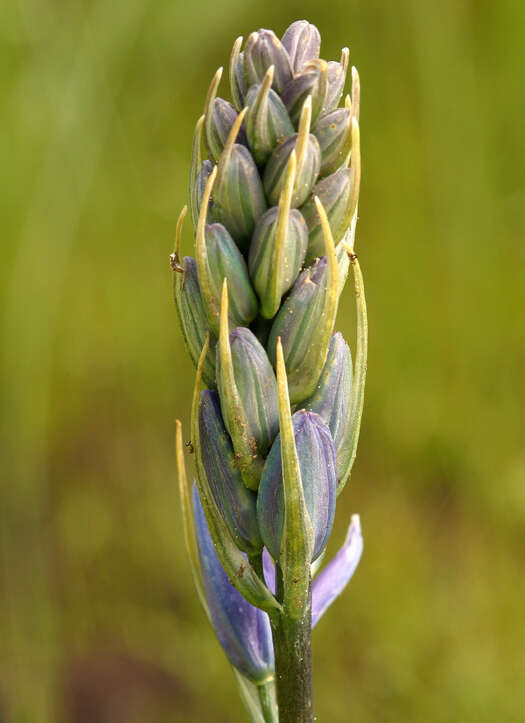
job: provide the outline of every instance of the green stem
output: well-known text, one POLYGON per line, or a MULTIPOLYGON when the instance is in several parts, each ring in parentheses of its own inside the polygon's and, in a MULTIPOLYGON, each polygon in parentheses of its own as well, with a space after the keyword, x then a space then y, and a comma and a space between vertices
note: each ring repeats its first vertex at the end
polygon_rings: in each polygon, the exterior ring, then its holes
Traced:
POLYGON ((258 686, 257 687, 261 709, 265 723, 279 723, 279 715, 277 705, 275 686, 275 680, 272 678, 271 680, 258 686))
POLYGON ((286 614, 286 609, 282 613, 271 615, 272 631, 275 658, 277 699, 279 708, 279 723, 312 723, 313 719, 312 660, 311 637, 311 580, 307 597, 309 597, 306 614, 300 619, 295 619, 286 614))

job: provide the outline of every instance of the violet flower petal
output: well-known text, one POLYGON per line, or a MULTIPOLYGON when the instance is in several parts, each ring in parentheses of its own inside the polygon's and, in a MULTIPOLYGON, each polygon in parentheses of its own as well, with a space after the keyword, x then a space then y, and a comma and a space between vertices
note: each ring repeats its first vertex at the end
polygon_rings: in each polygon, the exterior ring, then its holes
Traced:
POLYGON ((211 619, 217 637, 231 664, 254 683, 262 681, 274 671, 274 657, 271 630, 267 613, 251 605, 245 599, 231 583, 219 560, 212 541, 196 486, 193 486, 193 504, 196 529, 203 581, 211 619))
POLYGON ((341 594, 356 570, 363 550, 363 541, 359 516, 352 515, 351 522, 343 545, 330 562, 326 565, 313 582, 312 591, 312 628, 314 627, 327 609, 337 597, 341 594))

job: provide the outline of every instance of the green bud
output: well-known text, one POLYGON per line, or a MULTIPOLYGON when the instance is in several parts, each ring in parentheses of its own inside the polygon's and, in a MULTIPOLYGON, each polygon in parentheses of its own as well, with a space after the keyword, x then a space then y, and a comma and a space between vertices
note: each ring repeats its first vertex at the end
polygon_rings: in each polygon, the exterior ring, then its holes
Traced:
MULTIPOLYGON (((182 332, 191 358, 196 368, 208 329, 206 314, 200 292, 196 260, 191 257, 184 257, 182 265, 182 271, 175 274, 174 279, 174 296, 182 332)), ((209 349, 204 364, 202 372, 203 380, 208 388, 215 388, 215 351, 216 339, 212 336, 209 349)))
POLYGON ((219 330, 219 319, 221 292, 223 281, 227 277, 229 284, 229 318, 232 326, 247 325, 257 316, 258 303, 250 282, 245 261, 237 246, 226 228, 221 224, 206 225, 204 205, 209 197, 215 177, 215 168, 206 187, 197 229, 196 244, 198 269, 202 296, 209 326, 218 337, 219 330))
POLYGON ((267 208, 264 192, 256 165, 248 149, 234 142, 247 110, 244 109, 238 116, 232 128, 219 162, 218 167, 217 179, 213 195, 213 218, 226 226, 237 243, 242 250, 247 249, 253 231, 258 220, 267 208))
POLYGON ((295 281, 303 263, 308 241, 307 227, 301 213, 295 209, 289 210, 294 185, 296 160, 295 151, 293 151, 288 164, 287 173, 278 208, 272 208, 264 214, 255 230, 250 247, 249 262, 249 271, 261 303, 260 314, 267 318, 272 318, 279 309, 282 297, 291 287, 295 281))
POLYGON ((320 197, 327 214, 334 239, 336 244, 341 240, 350 222, 349 204, 352 195, 353 179, 352 169, 342 168, 333 174, 319 181, 313 189, 312 195, 300 209, 309 228, 309 238, 307 256, 307 261, 320 256, 323 252, 324 242, 323 231, 315 203, 314 196, 320 197))
POLYGON ((262 29, 251 34, 248 38, 244 52, 244 71, 246 82, 248 87, 261 82, 270 66, 274 66, 273 88, 280 93, 293 76, 289 55, 273 31, 262 29))
POLYGON ((301 71, 307 62, 319 58, 321 40, 319 31, 314 25, 309 23, 305 20, 301 20, 293 23, 288 27, 283 36, 282 43, 288 53, 294 73, 301 71))
POLYGON ((244 106, 244 100, 247 90, 244 74, 244 63, 243 54, 240 50, 243 40, 242 35, 235 40, 230 59, 229 73, 230 85, 233 103, 237 111, 241 111, 244 106))
POLYGON ((271 66, 266 73, 263 83, 250 89, 247 96, 247 104, 249 108, 245 123, 248 142, 254 158, 258 165, 264 165, 280 139, 291 135, 294 130, 286 109, 277 93, 271 89, 273 78, 273 66, 271 66))
POLYGON ((310 133, 311 101, 309 97, 305 102, 302 110, 298 133, 287 138, 278 145, 272 154, 266 166, 263 179, 265 191, 269 202, 273 205, 277 204, 284 185, 290 156, 295 150, 296 158, 296 167, 294 187, 290 205, 295 208, 305 202, 317 178, 321 165, 321 151, 316 137, 310 133))
POLYGON ((319 259, 301 273, 283 304, 273 323, 268 342, 268 351, 271 362, 275 365, 277 341, 280 337, 287 371, 289 391, 292 403, 296 404, 309 397, 313 393, 325 362, 336 314, 339 295, 338 263, 329 224, 322 203, 316 198, 317 208, 322 220, 325 242, 326 256, 319 259))
POLYGON ((253 554, 263 549, 256 518, 256 495, 243 484, 229 436, 223 422, 218 394, 212 391, 204 391, 201 396, 198 415, 199 432, 203 467, 212 493, 224 521, 228 527, 239 549, 249 554, 253 554))
POLYGON ((210 160, 205 160, 202 165, 190 190, 192 213, 196 214, 193 220, 195 227, 197 224, 201 206, 202 197, 203 197, 207 182, 213 170, 213 165, 210 160))
MULTIPOLYGON (((207 321, 206 313, 201 295, 196 262, 192 257, 184 257, 181 266, 179 252, 183 222, 188 208, 184 206, 177 222, 175 249, 170 258, 170 264, 174 274, 174 298, 181 329, 190 356, 196 368, 209 331, 207 321)), ((216 375, 215 366, 215 351, 216 339, 211 335, 202 367, 202 378, 208 388, 214 388, 216 375)))
POLYGON ((318 121, 314 130, 314 134, 318 140, 321 152, 321 165, 320 176, 326 176, 333 173, 345 163, 347 157, 351 147, 351 110, 348 108, 339 108, 323 116, 318 121))
MULTIPOLYGON (((222 76, 222 68, 219 68, 213 79, 209 89, 205 105, 205 120, 204 124, 205 134, 204 134, 206 146, 211 159, 216 162, 218 161, 224 148, 225 144, 238 115, 233 105, 221 98, 216 97, 217 90, 222 76)), ((244 129, 241 127, 237 136, 237 141, 243 144, 247 142, 244 129)))
POLYGON ((278 415, 277 392, 275 375, 264 348, 253 333, 248 328, 238 327, 228 334, 228 295, 226 279, 223 288, 221 315, 220 338, 217 348, 217 381, 224 421, 232 440, 236 461, 245 485, 252 490, 258 488, 266 454, 278 430, 278 415))
POLYGON ((313 128, 325 104, 327 91, 327 63, 320 59, 308 61, 301 72, 295 75, 285 87, 280 95, 294 124, 298 123, 304 103, 308 97, 312 96, 312 115, 311 122, 313 128))

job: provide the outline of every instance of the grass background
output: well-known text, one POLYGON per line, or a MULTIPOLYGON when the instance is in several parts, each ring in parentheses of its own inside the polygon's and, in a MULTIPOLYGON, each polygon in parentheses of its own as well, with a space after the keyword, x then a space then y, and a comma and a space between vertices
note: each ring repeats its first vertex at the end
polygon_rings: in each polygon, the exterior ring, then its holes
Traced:
MULTIPOLYGON (((334 58, 347 43, 362 80, 362 136, 364 175, 357 241, 370 308, 370 364, 362 439, 352 481, 341 500, 330 550, 340 544, 351 511, 361 513, 365 538, 364 559, 350 587, 314 632, 315 695, 319 722, 523 722, 525 705, 525 454, 523 432, 525 342, 524 319, 525 134, 524 119, 525 4, 510 0, 431 0, 290 2, 143 0, 10 0, 0 8, 2 118, 0 180, 2 259, 0 269, 1 409, 0 549, 0 720, 10 723, 113 723, 244 720, 231 673, 198 605, 184 551, 174 471, 174 418, 182 415, 187 431, 192 372, 173 311, 168 261, 178 209, 186 202, 192 132, 214 70, 227 61, 234 38, 259 27, 272 27, 279 35, 292 20, 306 17, 322 30, 324 57, 334 58)), ((355 319, 351 292, 340 306, 339 328, 352 340, 355 319)), ((183 247, 191 253, 191 234, 187 227, 183 247)))

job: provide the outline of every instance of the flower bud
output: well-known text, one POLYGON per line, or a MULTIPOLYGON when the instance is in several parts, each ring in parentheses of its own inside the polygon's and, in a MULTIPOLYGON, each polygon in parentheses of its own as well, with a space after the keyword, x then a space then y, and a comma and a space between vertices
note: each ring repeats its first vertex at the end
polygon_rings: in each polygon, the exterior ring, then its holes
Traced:
POLYGON ((240 50, 243 40, 242 36, 237 38, 234 44, 230 58, 229 75, 230 85, 233 103, 237 111, 241 111, 244 106, 244 100, 246 95, 247 89, 244 73, 244 54, 240 50))
POLYGON ((348 64, 349 53, 347 47, 342 50, 341 62, 329 61, 327 71, 327 92, 323 108, 323 114, 327 113, 336 108, 338 105, 342 96, 346 79, 348 64))
POLYGON ((205 390, 201 396, 198 421, 203 465, 212 494, 224 520, 236 542, 237 548, 249 554, 253 554, 261 550, 262 546, 256 518, 256 495, 244 485, 236 460, 231 441, 223 421, 218 393, 205 390))
MULTIPOLYGON (((213 160, 218 161, 232 127, 238 114, 232 104, 221 98, 216 98, 213 104, 210 116, 210 120, 205 124, 206 132, 205 138, 209 153, 213 160)), ((237 138, 237 142, 243 145, 247 145, 247 140, 245 130, 241 127, 237 138)))
POLYGON ((228 231, 222 224, 216 223, 205 226, 204 239, 198 234, 197 241, 197 260, 201 285, 201 291, 209 326, 218 337, 219 330, 219 318, 222 286, 224 278, 228 279, 229 301, 229 318, 231 326, 246 326, 257 316, 258 302, 251 285, 245 260, 228 231))
POLYGON ((280 306, 282 296, 292 287, 302 266, 306 252, 308 241, 308 233, 306 224, 300 212, 296 209, 291 209, 284 232, 282 255, 283 259, 282 268, 276 268, 274 260, 277 238, 279 209, 275 207, 268 210, 261 218, 255 230, 250 247, 249 262, 249 270, 252 281, 260 301, 260 313, 267 318, 272 318, 277 312, 280 306), (274 292, 274 276, 279 273, 279 283, 274 292))
POLYGON ((363 551, 363 540, 359 515, 352 515, 351 522, 343 545, 330 562, 326 565, 312 583, 312 628, 315 626, 324 613, 332 603, 343 591, 355 572, 363 551))
POLYGON ((307 62, 303 70, 294 76, 284 88, 281 94, 282 99, 294 124, 298 123, 303 105, 308 96, 312 96, 312 127, 314 127, 318 117, 325 104, 327 89, 327 63, 322 60, 313 60, 307 62))
POLYGON ((328 426, 335 445, 337 460, 338 479, 343 479, 351 456, 351 436, 350 431, 351 418, 350 411, 352 380, 352 362, 350 350, 341 333, 334 334, 331 340, 326 361, 317 385, 314 394, 303 402, 304 408, 320 415, 328 426))
MULTIPOLYGON (((198 218, 200 212, 202 197, 203 197, 207 182, 213 170, 213 165, 210 160, 205 160, 202 165, 190 190, 191 198, 191 206, 195 215, 193 219, 193 222, 196 227, 198 218)), ((207 206, 210 208, 211 204, 207 206)))
MULTIPOLYGON (((335 448, 328 428, 319 415, 302 410, 292 416, 295 440, 306 507, 314 532, 313 561, 321 554, 327 543, 334 522, 337 478, 335 448)), ((263 542, 274 559, 278 560, 280 556, 285 509, 284 502, 281 453, 281 438, 279 434, 274 441, 263 471, 257 499, 257 517, 263 542)))
MULTIPOLYGON (((208 329, 206 314, 200 291, 196 260, 191 257, 184 257, 182 265, 182 272, 176 272, 174 277, 175 289, 175 300, 183 335, 192 360, 196 368, 198 363, 208 329)), ((210 347, 206 356, 202 371, 203 380, 208 388, 215 388, 215 360, 216 354, 215 349, 216 339, 211 335, 210 342, 210 347)))
POLYGON ((214 204, 213 211, 213 218, 226 226, 237 243, 243 251, 247 248, 256 223, 267 207, 262 185, 256 165, 248 149, 234 142, 245 115, 245 110, 239 114, 234 124, 220 159, 213 197, 214 204))
POLYGON ((244 52, 244 73, 248 88, 261 82, 270 66, 274 66, 273 88, 280 93, 293 76, 289 55, 273 31, 262 29, 251 34, 248 38, 244 52))
POLYGON ((293 23, 288 27, 283 36, 282 43, 288 53, 294 73, 301 71, 307 62, 319 58, 321 40, 319 31, 314 25, 309 23, 305 20, 301 20, 293 23))
POLYGON ((251 489, 257 489, 266 455, 278 431, 279 426, 276 381, 275 375, 264 348, 253 333, 248 328, 238 327, 225 339, 221 328, 221 342, 217 349, 217 382, 224 422, 232 439, 238 467, 241 473, 245 485, 251 489))
POLYGON ((319 143, 321 154, 321 163, 320 176, 326 176, 333 173, 344 164, 351 148, 352 137, 351 132, 351 110, 348 108, 339 108, 323 116, 319 120, 313 132, 319 143))
MULTIPOLYGON (((265 192, 269 203, 273 205, 277 204, 283 187, 290 155, 296 148, 298 134, 294 133, 279 144, 272 154, 266 166, 263 179, 265 192)), ((318 176, 321 165, 321 153, 318 141, 314 135, 309 134, 303 162, 297 173, 292 201, 292 207, 301 206, 306 200, 318 176)))
POLYGON ((321 224, 314 200, 315 195, 319 197, 326 211, 336 245, 341 240, 350 222, 349 206, 353 188, 353 173, 351 169, 345 167, 340 169, 333 174, 319 181, 314 187, 312 194, 312 198, 308 199, 300 209, 306 221, 309 231, 309 238, 307 256, 307 262, 321 255, 324 247, 323 232, 321 224))
POLYGON ((280 139, 284 138, 293 134, 294 130, 286 109, 278 94, 270 88, 273 78, 273 66, 271 66, 265 76, 263 84, 251 87, 247 95, 247 104, 249 108, 245 123, 248 142, 254 158, 258 165, 264 165, 280 139))
MULTIPOLYGON (((219 68, 211 82, 205 104, 204 138, 207 149, 212 161, 217 162, 220 157, 232 128, 238 115, 233 105, 221 98, 217 98, 216 96, 222 75, 223 69, 219 68)), ((246 136, 243 128, 241 127, 237 135, 237 141, 246 145, 246 136)))
POLYGON ((212 624, 218 639, 230 662, 234 667, 255 684, 264 681, 274 671, 274 656, 271 629, 267 613, 251 605, 231 583, 218 557, 211 538, 196 486, 193 486, 193 508, 197 540, 203 583, 212 624))

